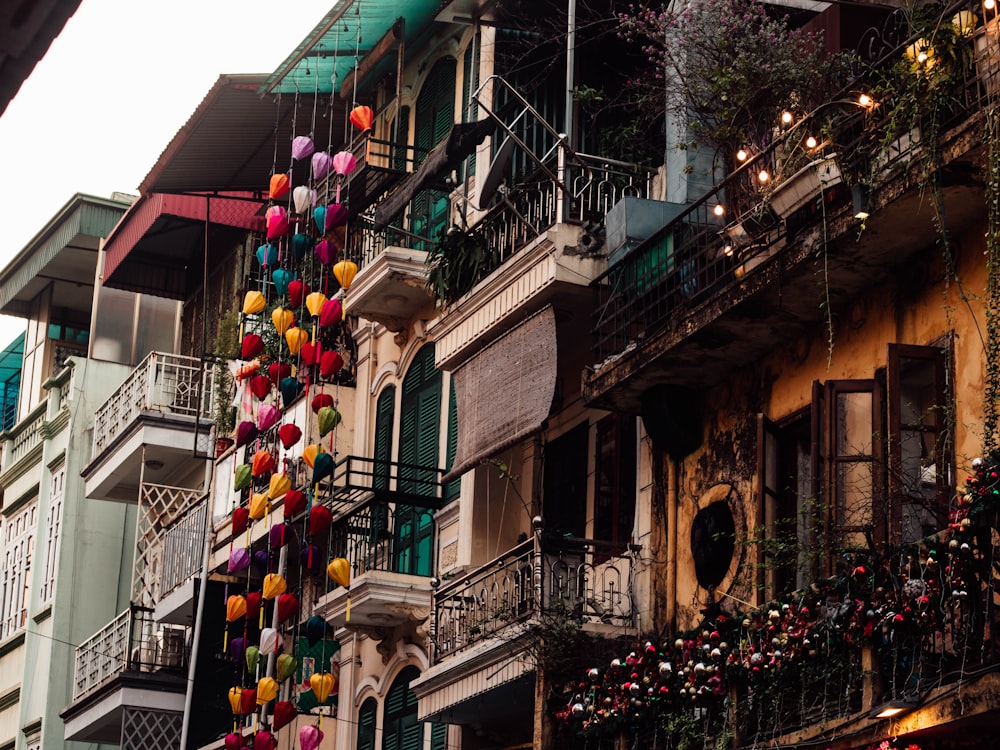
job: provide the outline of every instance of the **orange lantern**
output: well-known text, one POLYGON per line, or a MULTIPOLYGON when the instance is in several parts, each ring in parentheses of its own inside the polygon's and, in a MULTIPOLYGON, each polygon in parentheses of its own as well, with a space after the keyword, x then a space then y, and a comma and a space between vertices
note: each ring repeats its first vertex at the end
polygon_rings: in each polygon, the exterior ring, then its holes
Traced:
POLYGON ((373 110, 369 107, 364 105, 360 105, 353 108, 350 114, 350 122, 361 131, 365 131, 371 128, 373 121, 373 110))

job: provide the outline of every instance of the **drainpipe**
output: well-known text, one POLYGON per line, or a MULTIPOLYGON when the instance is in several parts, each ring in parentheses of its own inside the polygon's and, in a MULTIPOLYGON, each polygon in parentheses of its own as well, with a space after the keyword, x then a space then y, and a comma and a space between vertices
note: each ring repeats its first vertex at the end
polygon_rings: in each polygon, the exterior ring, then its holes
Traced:
MULTIPOLYGON (((281 575, 286 575, 287 557, 287 550, 288 544, 281 545, 279 554, 278 571, 281 575)), ((268 656, 265 672, 265 676, 272 676, 274 673, 277 655, 276 653, 272 652, 268 656)), ((278 630, 280 623, 276 597, 275 597, 272 616, 271 628, 278 630)), ((267 725, 267 711, 268 705, 261 706, 260 720, 262 724, 267 725)))
POLYGON ((210 501, 215 462, 211 459, 206 462, 205 477, 206 496, 205 505, 205 536, 197 602, 187 680, 181 733, 180 750, 186 750, 193 700, 193 687, 196 675, 196 669, 207 594, 208 571, 211 551, 215 538, 210 501))
POLYGON ((679 472, 677 461, 667 453, 664 457, 667 463, 666 523, 667 527, 667 625, 672 633, 676 628, 677 572, 677 511, 679 472))
POLYGON ((576 145, 574 135, 574 106, 573 93, 575 86, 575 48, 576 14, 576 0, 568 0, 567 25, 567 37, 566 88, 564 130, 567 136, 567 143, 573 149, 576 145))

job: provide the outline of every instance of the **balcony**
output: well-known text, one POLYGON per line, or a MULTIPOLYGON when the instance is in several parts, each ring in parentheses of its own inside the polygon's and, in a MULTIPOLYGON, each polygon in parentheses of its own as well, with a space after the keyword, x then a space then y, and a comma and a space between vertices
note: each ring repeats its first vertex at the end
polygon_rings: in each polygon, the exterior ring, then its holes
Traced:
POLYGON ((65 740, 95 743, 121 744, 124 719, 153 706, 165 716, 168 724, 178 723, 183 710, 187 661, 186 629, 157 625, 149 609, 131 607, 75 649, 73 702, 60 713, 65 722, 65 740))
POLYGON ((122 384, 95 413, 92 461, 83 471, 87 497, 136 502, 144 463, 147 471, 156 471, 159 476, 185 476, 188 472, 190 459, 208 454, 209 433, 212 425, 213 365, 196 358, 157 352, 153 352, 131 372, 122 384))
MULTIPOLYGON (((836 313, 872 286, 934 247, 938 239, 931 206, 920 188, 922 176, 920 132, 901 133, 893 143, 875 142, 869 134, 887 122, 893 108, 887 103, 867 109, 845 94, 815 109, 801 121, 829 124, 832 145, 805 163, 788 158, 794 139, 804 132, 796 125, 610 267, 594 283, 592 365, 584 376, 583 399, 591 405, 638 414, 641 395, 654 385, 669 384, 703 389, 718 383, 776 348, 822 325, 826 303, 836 313), (861 233, 848 181, 857 182, 857 175, 870 175, 869 216, 861 233), (817 291, 817 274, 831 293, 827 301, 817 291)), ((969 66, 965 83, 949 94, 955 102, 940 126, 941 196, 950 227, 962 227, 985 216, 983 190, 968 178, 977 166, 984 97, 992 84, 969 66)), ((898 60, 910 39, 884 59, 898 60)), ((967 41, 970 62, 976 34, 967 41)))
POLYGON ((171 514, 147 514, 147 535, 151 537, 149 547, 139 551, 133 576, 137 578, 137 588, 143 588, 142 593, 134 592, 132 596, 148 595, 155 607, 154 616, 157 622, 188 626, 193 624, 194 607, 197 595, 197 575, 201 572, 205 547, 207 500, 201 499, 204 493, 180 488, 144 485, 143 490, 144 497, 154 492, 173 501, 178 510, 171 514))
POLYGON ((529 540, 469 574, 446 584, 435 593, 432 625, 433 665, 413 686, 418 695, 420 720, 444 716, 456 723, 474 722, 484 705, 478 696, 492 690, 490 702, 501 715, 506 704, 523 700, 526 678, 533 668, 528 658, 514 658, 527 648, 533 624, 543 623, 543 615, 560 614, 577 619, 586 631, 611 636, 636 635, 636 619, 633 596, 636 545, 623 551, 606 543, 576 538, 529 540))

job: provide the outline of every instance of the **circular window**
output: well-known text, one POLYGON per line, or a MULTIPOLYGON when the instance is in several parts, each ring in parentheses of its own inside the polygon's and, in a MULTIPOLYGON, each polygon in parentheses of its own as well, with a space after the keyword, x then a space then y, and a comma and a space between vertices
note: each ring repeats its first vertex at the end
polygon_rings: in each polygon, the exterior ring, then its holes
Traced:
POLYGON ((721 584, 729 570, 735 550, 735 520, 727 502, 720 500, 711 503, 699 511, 692 522, 690 542, 698 584, 703 588, 716 587, 721 584))

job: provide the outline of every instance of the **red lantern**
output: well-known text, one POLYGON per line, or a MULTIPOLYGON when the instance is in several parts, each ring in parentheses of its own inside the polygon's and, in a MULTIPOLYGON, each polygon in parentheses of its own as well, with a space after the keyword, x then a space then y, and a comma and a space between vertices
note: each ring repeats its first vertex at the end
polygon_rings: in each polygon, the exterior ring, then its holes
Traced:
POLYGON ((311 407, 314 413, 318 413, 321 408, 334 406, 334 399, 330 394, 324 393, 320 393, 314 397, 311 403, 311 407))
POLYGON ((286 593, 279 596, 276 607, 279 622, 284 622, 296 614, 299 610, 299 598, 295 595, 290 593, 286 593))
POLYGON ((332 523, 332 514, 328 507, 319 505, 313 507, 310 512, 310 519, 309 532, 311 536, 316 536, 321 534, 327 530, 332 523))
POLYGON ((250 380, 249 387, 254 396, 255 396, 260 400, 264 399, 271 391, 272 383, 268 376, 262 375, 257 375, 250 380))
POLYGON ((320 363, 320 370, 322 375, 327 378, 331 377, 342 369, 344 362, 343 358, 337 351, 328 351, 323 353, 320 363))
POLYGON ((248 528, 249 520, 249 512, 247 508, 243 507, 238 507, 234 509, 232 517, 232 532, 233 536, 239 535, 248 528))
POLYGON ((290 490, 285 496, 283 506, 283 512, 286 519, 290 518, 302 512, 306 506, 307 499, 304 493, 298 490, 290 490))
POLYGON ((281 426, 278 431, 278 436, 284 448, 288 449, 295 445, 302 438, 302 431, 295 423, 288 423, 281 426))

